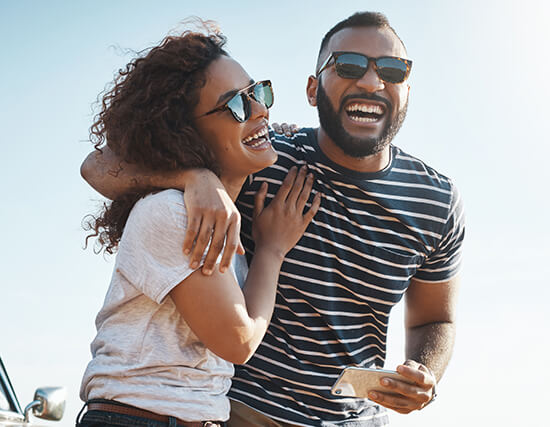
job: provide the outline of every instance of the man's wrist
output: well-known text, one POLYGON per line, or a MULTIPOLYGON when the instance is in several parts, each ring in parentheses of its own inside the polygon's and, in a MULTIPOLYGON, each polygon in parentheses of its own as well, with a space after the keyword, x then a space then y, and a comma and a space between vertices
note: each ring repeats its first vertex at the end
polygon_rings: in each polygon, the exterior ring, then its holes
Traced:
POLYGON ((179 190, 184 191, 188 185, 194 182, 198 182, 199 186, 203 184, 202 180, 217 176, 210 170, 205 168, 189 168, 182 170, 173 172, 171 179, 172 184, 173 182, 173 187, 179 190))
POLYGON ((424 404, 422 408, 423 408, 432 403, 437 397, 436 384, 437 386, 437 379, 435 375, 431 369, 427 367, 426 367, 434 379, 434 384, 432 387, 432 395, 430 400, 424 404))
POLYGON ((434 383, 434 386, 432 388, 432 394, 431 398, 423 407, 423 408, 430 404, 434 401, 436 400, 437 394, 436 390, 436 386, 434 383))

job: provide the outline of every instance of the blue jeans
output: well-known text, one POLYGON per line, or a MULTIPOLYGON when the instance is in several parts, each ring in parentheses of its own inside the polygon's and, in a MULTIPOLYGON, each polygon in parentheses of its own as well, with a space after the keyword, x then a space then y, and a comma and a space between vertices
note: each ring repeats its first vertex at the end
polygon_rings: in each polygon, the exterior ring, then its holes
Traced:
POLYGON ((171 417, 168 423, 152 420, 145 418, 103 411, 87 411, 79 422, 77 419, 76 427, 181 427, 181 424, 177 423, 175 418, 171 417))

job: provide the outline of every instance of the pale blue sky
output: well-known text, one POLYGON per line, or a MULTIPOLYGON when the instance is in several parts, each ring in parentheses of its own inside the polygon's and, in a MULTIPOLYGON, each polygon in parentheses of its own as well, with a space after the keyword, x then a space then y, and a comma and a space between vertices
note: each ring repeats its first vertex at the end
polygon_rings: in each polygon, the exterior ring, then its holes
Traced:
MULTIPOLYGON (((550 375, 544 367, 550 348, 546 336, 550 327, 547 309, 550 285, 548 270, 550 155, 549 128, 550 8, 545 1, 301 1, 279 0, 275 2, 228 1, 18 1, 0 0, 0 37, 2 44, 0 75, 0 97, 2 224, 1 266, 2 270, 1 354, 9 370, 23 406, 31 400, 35 386, 64 384, 70 392, 65 420, 57 425, 71 426, 80 405, 77 395, 81 376, 89 357, 89 343, 94 335, 94 320, 109 282, 113 262, 82 249, 85 232, 79 227, 83 215, 94 210, 100 197, 79 178, 79 165, 91 146, 87 139, 92 118, 90 106, 115 71, 130 61, 125 49, 143 49, 159 41, 183 19, 192 15, 217 20, 229 40, 228 49, 254 79, 272 79, 276 97, 271 120, 316 126, 316 111, 306 104, 304 83, 313 70, 321 37, 332 25, 359 9, 384 11, 404 41, 414 62, 408 118, 394 143, 456 180, 467 208, 468 231, 459 314, 459 334, 454 358, 440 386, 439 401, 423 412, 406 417, 392 416, 393 425, 510 425, 536 423, 545 413, 550 375)), ((392 322, 387 366, 392 369, 403 357, 402 311, 398 309, 392 322)))

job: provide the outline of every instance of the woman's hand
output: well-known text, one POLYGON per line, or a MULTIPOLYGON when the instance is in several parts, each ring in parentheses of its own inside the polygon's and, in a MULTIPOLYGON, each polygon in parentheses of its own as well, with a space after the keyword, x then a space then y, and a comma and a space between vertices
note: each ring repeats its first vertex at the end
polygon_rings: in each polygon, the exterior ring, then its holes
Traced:
POLYGON ((298 132, 299 130, 298 126, 295 124, 288 124, 285 122, 281 124, 275 122, 271 124, 271 126, 274 132, 278 134, 283 134, 288 137, 290 137, 294 134, 298 132))
POLYGON ((304 213, 304 209, 311 192, 314 179, 311 173, 306 175, 307 169, 304 165, 298 173, 296 167, 292 167, 280 188, 268 207, 264 208, 264 203, 268 187, 265 181, 256 195, 254 211, 252 236, 256 246, 257 251, 259 247, 269 250, 282 260, 288 251, 294 247, 305 231, 320 206, 321 194, 316 194, 309 210, 304 213))

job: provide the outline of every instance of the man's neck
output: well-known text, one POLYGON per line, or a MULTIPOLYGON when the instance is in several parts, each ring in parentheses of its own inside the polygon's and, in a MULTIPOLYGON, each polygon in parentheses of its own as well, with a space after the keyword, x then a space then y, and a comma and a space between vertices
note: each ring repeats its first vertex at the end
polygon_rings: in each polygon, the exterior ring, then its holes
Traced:
POLYGON ((347 155, 326 133, 320 126, 317 130, 318 144, 323 153, 331 160, 344 168, 359 172, 370 173, 378 172, 387 167, 391 159, 389 143, 381 152, 372 155, 358 158, 347 155))

